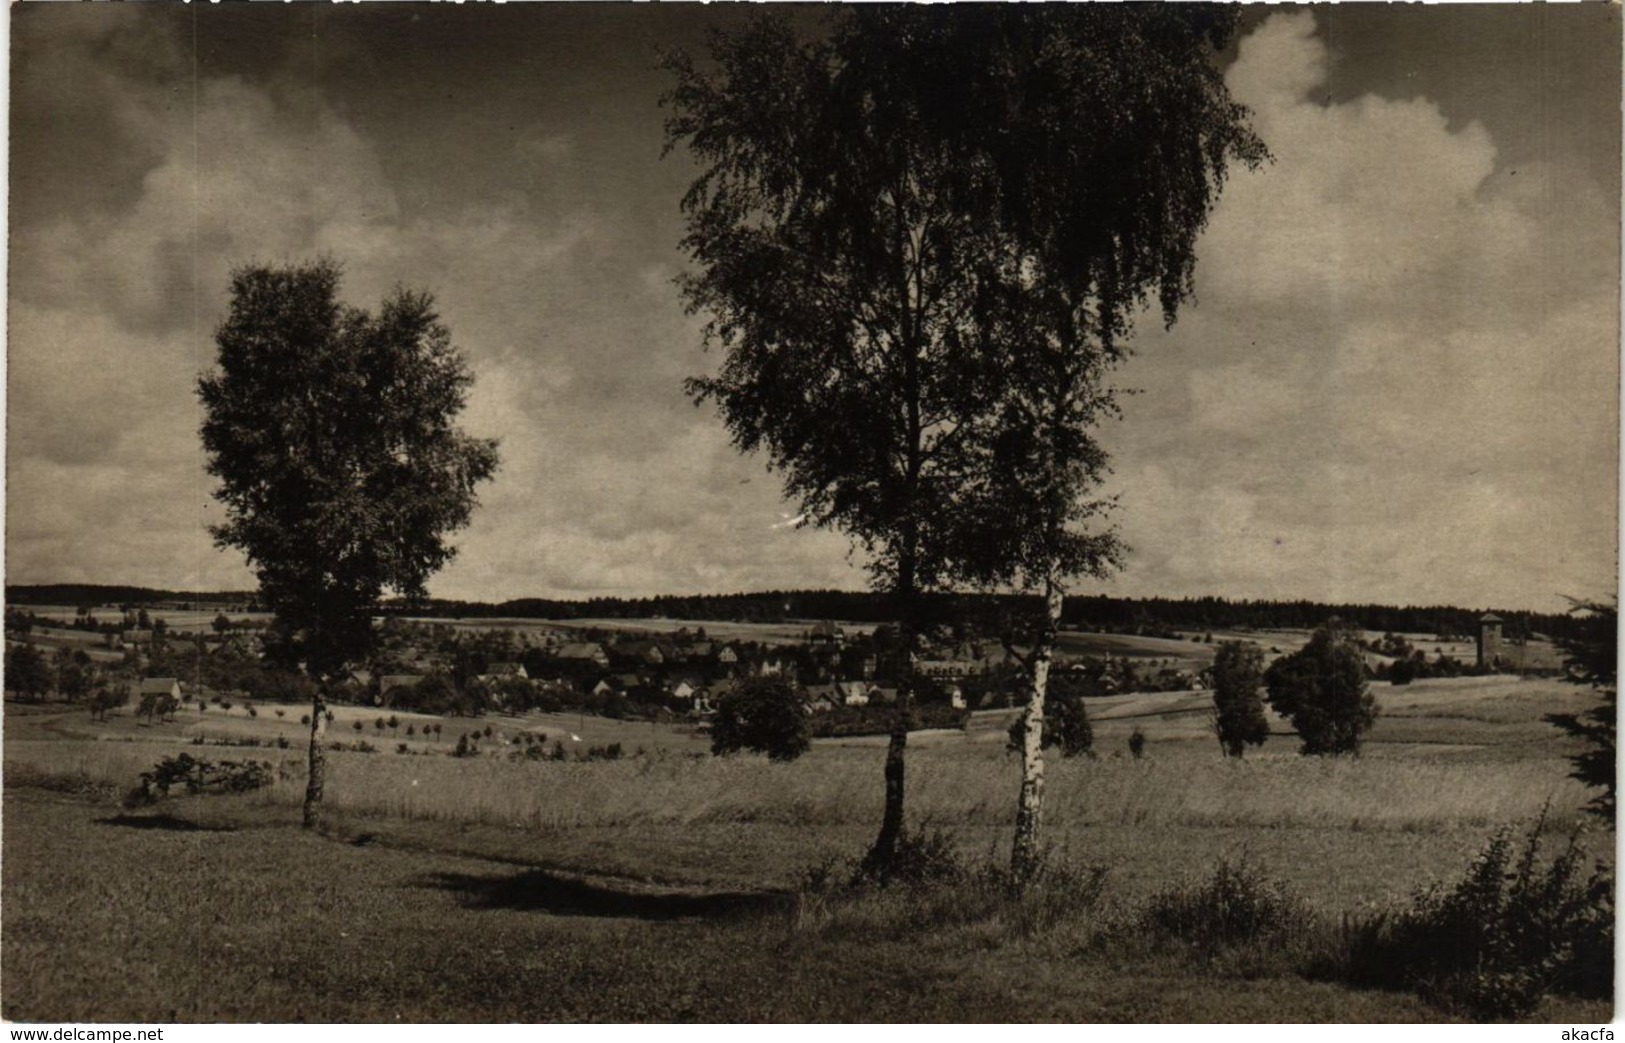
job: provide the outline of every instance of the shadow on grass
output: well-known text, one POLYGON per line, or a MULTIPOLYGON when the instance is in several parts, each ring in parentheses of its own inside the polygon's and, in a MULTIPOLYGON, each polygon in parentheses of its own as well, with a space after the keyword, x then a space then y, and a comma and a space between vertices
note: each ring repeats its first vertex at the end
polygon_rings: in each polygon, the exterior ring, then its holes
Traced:
POLYGON ((228 825, 207 825, 179 818, 169 813, 160 813, 148 815, 121 814, 96 820, 99 825, 119 826, 127 828, 161 830, 183 832, 236 832, 236 827, 228 825))
POLYGON ((647 920, 718 919, 786 909, 794 898, 789 894, 770 892, 717 892, 699 893, 630 891, 544 870, 531 870, 508 876, 488 876, 454 873, 436 873, 419 881, 420 885, 460 893, 465 907, 481 909, 507 909, 565 915, 647 920))

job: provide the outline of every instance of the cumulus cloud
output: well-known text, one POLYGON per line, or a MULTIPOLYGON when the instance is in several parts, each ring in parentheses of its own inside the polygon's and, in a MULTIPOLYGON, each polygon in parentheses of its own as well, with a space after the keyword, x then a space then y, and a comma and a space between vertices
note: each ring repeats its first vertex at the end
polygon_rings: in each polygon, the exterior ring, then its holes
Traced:
POLYGON ((1549 170, 1507 168, 1485 128, 1474 121, 1454 129, 1433 102, 1363 96, 1335 105, 1320 98, 1335 71, 1309 12, 1273 15, 1243 42, 1227 79, 1276 157, 1268 168, 1234 177, 1199 247, 1198 302, 1169 334, 1146 327, 1127 377, 1149 392, 1129 402, 1129 420, 1118 433, 1123 530, 1138 551, 1120 585, 1144 593, 1172 590, 1352 600, 1459 601, 1558 607, 1558 593, 1594 594, 1613 588, 1615 530, 1617 311, 1613 255, 1618 218, 1594 192, 1557 199, 1540 187, 1549 170))
MULTIPOLYGON (((239 556, 212 548, 205 525, 219 517, 196 438, 195 375, 209 364, 231 265, 331 254, 346 262, 346 299, 367 307, 399 284, 430 288, 476 376, 465 425, 502 441, 503 463, 452 563, 430 586, 440 596, 484 599, 862 585, 844 538, 800 525, 760 460, 737 455, 716 417, 686 400, 680 381, 719 360, 701 354, 698 325, 675 297, 677 199, 691 170, 660 162, 655 82, 584 108, 575 94, 481 98, 478 132, 345 93, 360 83, 263 67, 194 73, 187 20, 160 8, 23 10, 20 25, 51 18, 50 44, 16 49, 12 223, 7 566, 11 582, 96 581, 202 588, 251 585, 239 556), (492 143, 476 170, 453 150, 418 141, 492 143)), ((1513 167, 1484 123, 1447 118, 1432 101, 1362 95, 1328 103, 1339 70, 1308 13, 1272 15, 1244 40, 1227 77, 1277 158, 1267 169, 1234 176, 1199 246, 1198 295, 1171 333, 1147 316, 1124 381, 1144 389, 1107 437, 1118 464, 1119 524, 1135 551, 1114 592, 1456 602, 1557 607, 1555 593, 1597 593, 1613 578, 1617 346, 1617 205, 1553 155, 1513 167)), ((366 40, 335 41, 364 69, 366 40)))
MULTIPOLYGON (((390 158, 300 78, 190 77, 190 56, 152 20, 80 21, 57 34, 52 58, 37 57, 25 70, 35 99, 60 93, 97 118, 99 135, 140 144, 139 157, 89 209, 32 205, 16 222, 12 265, 8 571, 14 582, 73 580, 212 587, 252 585, 238 554, 212 548, 205 525, 219 519, 199 447, 193 381, 212 362, 212 329, 224 312, 230 267, 246 261, 281 262, 328 254, 345 263, 345 298, 366 307, 400 284, 429 287, 477 378, 465 421, 471 431, 501 439, 503 462, 452 565, 431 584, 438 595, 473 598, 844 585, 860 582, 837 536, 771 530, 785 505, 759 463, 737 457, 720 426, 685 400, 680 381, 704 365, 696 323, 684 315, 672 288, 674 235, 654 240, 631 223, 613 192, 564 204, 518 190, 479 194, 447 189, 414 209, 402 204, 390 158)), ((515 137, 516 184, 578 155, 577 135, 539 122, 515 137)))

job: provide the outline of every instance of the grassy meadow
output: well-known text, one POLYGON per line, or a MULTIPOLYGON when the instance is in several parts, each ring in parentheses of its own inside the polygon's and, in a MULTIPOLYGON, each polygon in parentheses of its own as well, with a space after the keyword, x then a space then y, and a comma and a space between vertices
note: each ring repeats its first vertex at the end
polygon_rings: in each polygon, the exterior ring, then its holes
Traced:
MULTIPOLYGON (((802 893, 811 868, 860 854, 879 823, 882 741, 823 741, 789 765, 754 757, 713 758, 692 729, 563 715, 443 720, 438 740, 404 736, 432 719, 403 714, 379 735, 376 711, 339 707, 331 738, 373 743, 379 752, 332 752, 325 835, 297 829, 304 774, 300 707, 183 711, 171 725, 36 707, 8 707, 5 728, 4 1016, 11 1018, 418 1020, 1331 1020, 1435 1020, 1449 1015, 1412 997, 1308 980, 1291 967, 1195 962, 1157 950, 1097 952, 1098 927, 1159 893, 1208 876, 1221 861, 1246 864, 1287 888, 1330 924, 1345 914, 1388 908, 1430 883, 1456 879, 1495 828, 1543 821, 1554 843, 1582 824, 1587 792, 1567 776, 1573 747, 1542 715, 1587 707, 1588 693, 1562 682, 1481 678, 1374 687, 1384 712, 1359 759, 1302 758, 1282 721, 1263 749, 1239 762, 1221 758, 1200 692, 1091 699, 1096 757, 1049 761, 1045 823, 1054 865, 1105 867, 1097 902, 1056 897, 1055 930, 1012 930, 1009 914, 962 899, 929 915, 880 907, 809 916, 802 893), (121 810, 118 799, 157 758, 183 751, 217 760, 271 760, 279 783, 239 797, 171 798, 149 809, 121 810), (1047 981, 1042 1010, 1011 1005, 1022 972, 1047 981), (523 759, 523 731, 560 743, 566 760, 523 759), (450 757, 457 734, 491 726, 478 757, 450 757), (620 742, 621 760, 578 760, 579 750, 620 742), (1137 728, 1148 738, 1144 757, 1129 756, 1127 738, 1137 728), (253 737, 260 747, 214 745, 253 737)), ((1003 746, 1009 712, 977 713, 966 733, 920 733, 910 741, 910 819, 976 865, 1007 854, 1019 766, 1003 746)), ((1608 1017, 1606 1002, 1549 999, 1545 1015, 1582 1021, 1608 1017)), ((1600 857, 1611 857, 1612 833, 1582 839, 1600 857)))

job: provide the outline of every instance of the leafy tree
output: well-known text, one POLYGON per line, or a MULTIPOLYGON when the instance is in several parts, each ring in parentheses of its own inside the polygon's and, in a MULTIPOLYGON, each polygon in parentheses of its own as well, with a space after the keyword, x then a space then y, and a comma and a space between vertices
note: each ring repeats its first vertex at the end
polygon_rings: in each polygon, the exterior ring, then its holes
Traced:
MULTIPOLYGON (((868 553, 875 584, 893 593, 909 651, 920 622, 919 592, 960 581, 1021 582, 1045 590, 1048 622, 1029 660, 1033 684, 1018 853, 1036 854, 1043 695, 1067 577, 1105 572, 1118 551, 1111 536, 1080 531, 1103 507, 1082 498, 1106 464, 1087 429, 1111 404, 1099 381, 1144 297, 1156 292, 1168 318, 1188 293, 1193 246, 1230 158, 1263 155, 1208 57, 1227 38, 1234 14, 1004 5, 949 11, 878 5, 841 10, 817 40, 799 40, 786 17, 766 17, 714 40, 715 71, 701 72, 686 54, 673 55, 669 145, 685 144, 705 168, 684 199, 689 231, 682 243, 699 267, 683 283, 690 309, 708 313, 707 339, 728 352, 718 376, 689 382, 696 398, 716 403, 740 450, 764 451, 812 522, 844 530, 868 553)), ((901 830, 910 680, 905 677, 886 767, 887 811, 870 860, 884 864, 901 830)))
POLYGON ((1588 746, 1572 758, 1572 776, 1588 786, 1604 790, 1587 805, 1587 810, 1611 820, 1615 816, 1617 776, 1617 604, 1594 601, 1575 601, 1572 611, 1581 624, 1578 633, 1559 640, 1565 653, 1569 681, 1596 689, 1600 699, 1599 705, 1581 714, 1551 714, 1545 718, 1568 734, 1584 741, 1588 746))
POLYGON ((498 461, 495 442, 471 438, 454 425, 473 379, 427 293, 397 289, 374 314, 340 303, 338 264, 326 260, 284 267, 245 266, 232 273, 230 313, 217 331, 218 369, 199 380, 198 392, 205 410, 202 439, 228 520, 212 529, 217 545, 243 550, 259 579, 260 598, 275 615, 276 654, 285 665, 297 665, 315 682, 304 822, 317 825, 325 779, 322 737, 331 686, 373 646, 371 612, 386 590, 411 600, 424 595, 426 580, 455 554, 446 537, 467 524, 476 502, 476 485, 492 476, 498 461))
POLYGON ((50 690, 51 674, 49 665, 43 653, 33 645, 24 643, 8 647, 4 664, 6 689, 27 699, 39 700, 50 690))
POLYGON ((87 704, 93 719, 105 721, 108 711, 125 705, 129 702, 130 692, 128 686, 121 683, 100 684, 92 691, 87 704))
MULTIPOLYGON (((783 13, 766 14, 712 40, 714 68, 703 70, 681 51, 666 59, 677 83, 669 95, 668 150, 683 144, 704 169, 682 200, 688 231, 681 243, 697 267, 680 284, 690 310, 707 313, 706 340, 727 352, 719 374, 687 382, 697 402, 714 402, 740 451, 763 452, 810 523, 843 531, 867 553, 873 583, 892 594, 907 650, 920 626, 918 594, 948 581, 953 573, 949 503, 961 483, 962 439, 969 420, 990 406, 991 357, 976 330, 975 282, 966 275, 985 263, 991 248, 977 229, 981 216, 952 208, 947 194, 961 158, 915 118, 921 95, 887 65, 888 33, 875 33, 855 11, 841 11, 826 35, 803 41, 783 13)), ((885 764, 886 811, 869 860, 879 868, 889 863, 904 822, 905 762, 913 679, 904 675, 885 764)))
POLYGON ((55 658, 56 689, 68 702, 77 702, 87 696, 96 683, 96 671, 87 654, 82 650, 70 651, 64 648, 60 650, 55 658))
POLYGON ((765 753, 773 761, 792 761, 810 749, 808 713, 790 683, 778 678, 766 677, 747 680, 719 700, 712 724, 712 753, 718 756, 743 750, 765 753))
MULTIPOLYGON (((1042 749, 1046 750, 1058 745, 1064 757, 1073 757, 1087 753, 1092 749, 1093 732, 1081 690, 1073 685, 1056 685, 1050 693, 1042 733, 1042 749)), ((1016 717, 1009 727, 1007 749, 1016 752, 1023 750, 1027 725, 1026 713, 1016 717)))
POLYGON ((1316 630, 1309 641, 1299 652, 1277 659, 1264 674, 1269 703, 1276 712, 1290 719, 1302 740, 1301 752, 1307 755, 1358 753, 1363 735, 1375 721, 1378 711, 1374 697, 1368 691, 1362 653, 1353 635, 1335 620, 1316 630))
POLYGON ((1262 648, 1250 642, 1224 641, 1217 647, 1213 669, 1213 696, 1215 707, 1215 732, 1227 756, 1242 757, 1246 745, 1262 746, 1268 736, 1268 726, 1260 691, 1263 675, 1262 648))

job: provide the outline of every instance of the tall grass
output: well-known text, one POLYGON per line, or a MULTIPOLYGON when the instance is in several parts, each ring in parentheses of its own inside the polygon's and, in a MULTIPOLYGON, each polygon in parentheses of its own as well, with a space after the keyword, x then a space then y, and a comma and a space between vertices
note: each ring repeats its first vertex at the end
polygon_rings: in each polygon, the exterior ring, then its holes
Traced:
MULTIPOLYGON (((1095 826, 1305 828, 1406 831, 1486 826, 1535 817, 1549 804, 1551 828, 1571 827, 1587 794, 1558 755, 1499 763, 1401 758, 1328 759, 1280 755, 1228 761, 1204 744, 1168 743, 1145 759, 1060 760, 1050 766, 1045 818, 1059 834, 1095 826)), ((765 823, 809 828, 869 824, 878 819, 882 797, 879 753, 863 748, 820 747, 794 764, 774 764, 755 757, 718 758, 662 752, 611 762, 518 762, 492 757, 460 759, 436 755, 331 753, 330 807, 362 814, 543 829, 651 824, 765 823)), ((921 748, 910 760, 910 814, 953 825, 1003 827, 1011 818, 1018 767, 1012 759, 981 746, 921 748)), ((174 744, 139 742, 68 742, 13 740, 6 743, 6 770, 29 770, 129 785, 174 744)), ((270 759, 286 780, 302 779, 305 757, 297 747, 209 751, 217 759, 270 759)), ((302 799, 302 786, 285 783, 254 799, 292 805, 302 799)))

